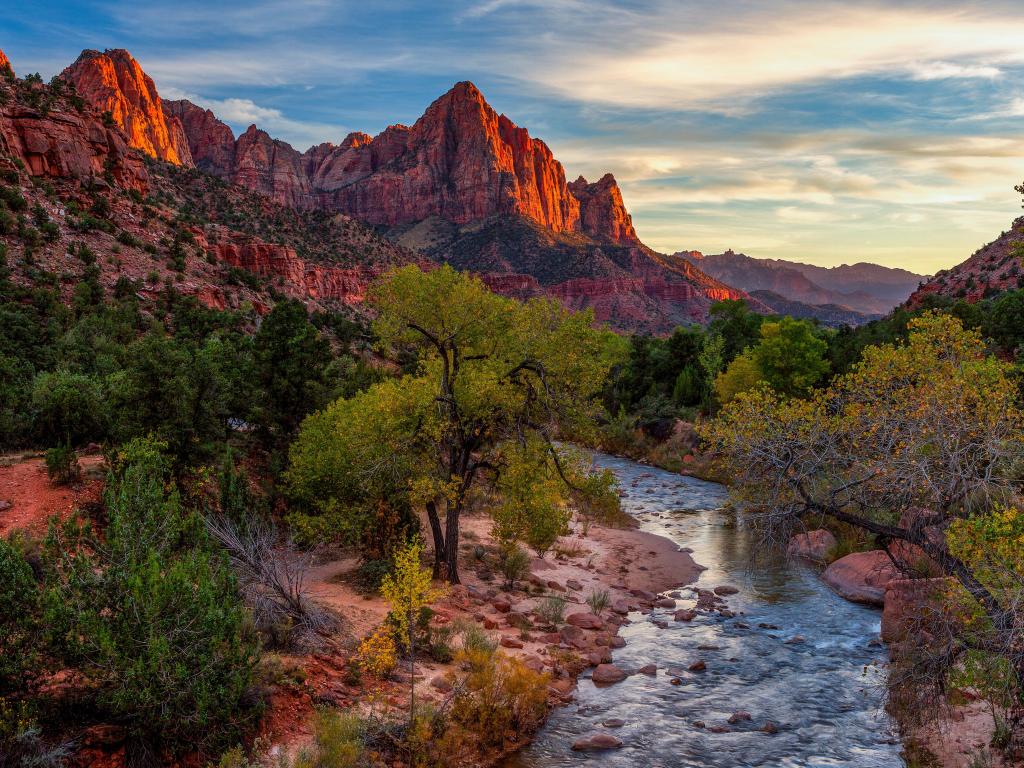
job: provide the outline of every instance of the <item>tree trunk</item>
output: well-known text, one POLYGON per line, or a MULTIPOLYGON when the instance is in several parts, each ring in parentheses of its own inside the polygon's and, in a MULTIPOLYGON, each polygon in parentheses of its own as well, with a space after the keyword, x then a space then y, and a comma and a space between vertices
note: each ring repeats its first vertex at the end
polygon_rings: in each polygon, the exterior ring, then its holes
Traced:
POLYGON ((460 509, 460 505, 454 505, 448 509, 446 517, 446 539, 445 568, 447 579, 451 584, 460 584, 458 566, 460 509))
POLYGON ((426 508, 434 545, 434 561, 432 577, 436 580, 445 578, 444 568, 447 560, 446 554, 447 548, 435 502, 427 501, 426 508))

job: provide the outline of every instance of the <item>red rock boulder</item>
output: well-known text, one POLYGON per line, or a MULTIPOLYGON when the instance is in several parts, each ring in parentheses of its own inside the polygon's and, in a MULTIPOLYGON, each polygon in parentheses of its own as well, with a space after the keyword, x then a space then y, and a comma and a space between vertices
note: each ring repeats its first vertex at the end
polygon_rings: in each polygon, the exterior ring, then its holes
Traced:
POLYGON ((818 562, 824 562, 829 554, 837 545, 837 541, 830 531, 823 529, 819 529, 796 535, 791 538, 787 548, 787 556, 794 559, 798 558, 818 562))
POLYGON ((823 573, 823 579, 836 593, 850 601, 879 606, 884 605, 885 589, 889 582, 901 576, 884 549, 865 552, 855 552, 833 562, 823 573))
POLYGON ((916 632, 929 631, 929 624, 947 619, 947 610, 944 606, 944 599, 955 582, 949 578, 908 579, 893 579, 886 585, 881 625, 881 637, 884 642, 893 643, 908 639, 912 639, 916 632))

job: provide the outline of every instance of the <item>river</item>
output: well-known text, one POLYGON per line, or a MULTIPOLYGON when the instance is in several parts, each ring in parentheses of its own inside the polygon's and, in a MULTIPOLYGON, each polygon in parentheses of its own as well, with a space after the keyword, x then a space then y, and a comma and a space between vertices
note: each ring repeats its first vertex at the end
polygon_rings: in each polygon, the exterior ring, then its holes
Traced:
MULTIPOLYGON (((630 671, 654 662, 660 668, 656 677, 635 674, 615 686, 598 688, 587 677, 580 679, 576 702, 556 711, 531 745, 506 763, 506 768, 555 768, 561 766, 606 766, 610 768, 736 768, 740 766, 894 768, 904 765, 892 723, 882 708, 886 651, 878 643, 880 612, 839 599, 822 583, 815 569, 775 558, 752 565, 750 554, 753 544, 733 515, 722 509, 728 494, 723 486, 662 471, 621 458, 597 454, 594 462, 615 472, 623 492, 622 505, 646 531, 668 537, 691 551, 695 560, 706 568, 698 584, 707 588, 729 583, 740 591, 727 599, 735 619, 703 614, 691 623, 674 623, 670 611, 657 610, 648 616, 631 614, 632 623, 620 631, 628 645, 615 653, 615 664, 630 671), (621 749, 597 753, 573 753, 570 748, 576 737, 594 731, 612 732, 625 743, 621 749), (666 667, 686 668, 697 659, 706 662, 706 672, 681 674, 682 685, 671 685, 666 667), (739 709, 751 713, 751 721, 728 726, 726 720, 739 709), (602 721, 616 718, 626 722, 620 729, 603 728, 602 721), (770 720, 779 730, 772 735, 760 729, 770 720), (716 725, 730 728, 725 734, 710 731, 716 725), (669 619, 665 630, 652 622, 669 619)), ((692 607, 689 590, 678 606, 692 607)))

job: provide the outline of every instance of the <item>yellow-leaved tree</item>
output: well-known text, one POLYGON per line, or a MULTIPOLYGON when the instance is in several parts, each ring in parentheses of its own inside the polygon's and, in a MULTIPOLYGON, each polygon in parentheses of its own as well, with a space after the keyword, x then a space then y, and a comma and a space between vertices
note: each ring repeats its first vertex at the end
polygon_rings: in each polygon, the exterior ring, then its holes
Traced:
POLYGON ((415 716, 415 630, 417 620, 422 610, 445 594, 445 589, 434 586, 430 569, 422 568, 420 543, 414 540, 395 554, 393 573, 384 576, 380 589, 390 608, 390 621, 394 624, 396 633, 406 645, 410 670, 410 730, 415 716))
POLYGON ((611 331, 595 328, 592 313, 573 313, 552 299, 535 299, 524 303, 492 294, 478 279, 445 266, 425 272, 412 265, 391 273, 369 292, 381 354, 404 364, 407 375, 381 382, 306 419, 291 451, 287 480, 294 500, 344 530, 365 528, 371 513, 382 505, 405 510, 423 508, 426 512, 434 554, 433 576, 458 584, 459 521, 473 490, 481 484, 503 487, 518 506, 501 508, 503 530, 543 550, 564 527, 567 505, 599 512, 610 510, 617 502, 610 473, 590 471, 590 464, 555 444, 559 435, 592 435, 600 409, 600 393, 611 367, 625 358, 626 342, 611 331))
MULTIPOLYGON (((726 462, 738 500, 751 510, 750 522, 764 540, 782 544, 795 532, 828 519, 867 531, 909 572, 914 566, 906 557, 920 551, 955 582, 983 620, 985 633, 946 631, 932 643, 919 643, 928 656, 920 662, 919 672, 932 676, 937 687, 974 651, 1002 659, 1012 678, 1013 695, 1018 703, 1024 688, 1024 617, 1018 533, 1007 539, 1008 531, 1021 529, 1019 517, 997 511, 1018 492, 1018 475, 1024 453, 1019 393, 1011 365, 987 353, 983 339, 952 316, 930 313, 911 321, 906 344, 867 347, 860 364, 805 400, 787 399, 763 387, 737 395, 704 430, 704 437, 726 462)), ((1014 715, 1020 732, 1024 725, 1019 705, 1014 715)))

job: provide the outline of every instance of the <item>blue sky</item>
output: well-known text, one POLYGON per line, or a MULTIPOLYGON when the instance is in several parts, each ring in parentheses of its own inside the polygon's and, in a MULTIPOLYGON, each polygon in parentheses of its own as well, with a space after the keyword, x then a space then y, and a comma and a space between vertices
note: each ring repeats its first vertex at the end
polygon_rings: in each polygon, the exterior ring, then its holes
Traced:
POLYGON ((211 108, 238 132, 253 122, 300 148, 360 130, 375 134, 392 122, 412 123, 430 102, 458 80, 474 80, 494 107, 548 142, 571 178, 615 173, 642 240, 664 252, 695 248, 712 254, 731 247, 755 256, 799 260, 826 265, 865 260, 929 273, 957 263, 1008 227, 1021 208, 1012 186, 1024 179, 1024 19, 1018 2, 792 2, 748 0, 459 0, 448 2, 313 0, 226 2, 219 0, 156 2, 21 0, 0 7, 0 43, 19 73, 56 74, 84 48, 128 47, 167 98, 185 95, 211 108))

